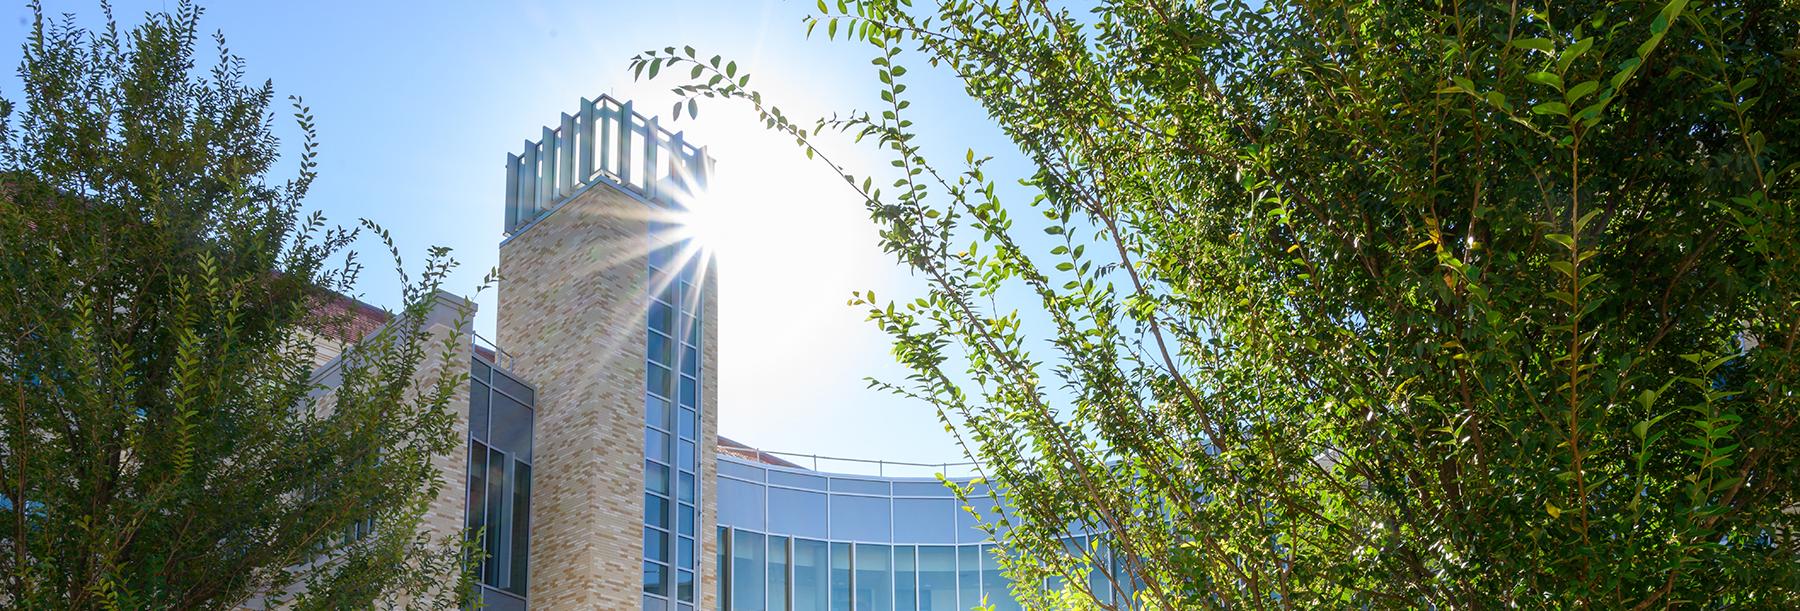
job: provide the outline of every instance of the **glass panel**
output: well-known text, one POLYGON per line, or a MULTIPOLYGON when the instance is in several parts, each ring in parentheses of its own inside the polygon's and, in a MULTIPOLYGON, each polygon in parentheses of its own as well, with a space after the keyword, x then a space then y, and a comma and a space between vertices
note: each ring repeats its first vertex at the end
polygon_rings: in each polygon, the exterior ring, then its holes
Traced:
POLYGON ((719 460, 718 465, 719 474, 759 482, 763 481, 764 473, 763 469, 729 460, 719 460))
POLYGON ((654 493, 665 495, 669 494, 669 467, 652 462, 646 461, 645 466, 646 475, 645 480, 646 490, 654 493))
POLYGON ((503 374, 498 374, 493 377, 493 384, 495 388, 527 404, 535 405, 535 392, 524 384, 503 374))
POLYGON ((694 410, 684 408, 679 411, 679 436, 684 439, 695 439, 697 432, 697 416, 694 410))
POLYGON ((732 569, 732 596, 730 608, 734 611, 765 611, 764 590, 765 582, 755 577, 765 573, 765 544, 763 535, 740 530, 736 532, 732 547, 733 564, 732 569))
POLYGON ((727 478, 717 478, 717 507, 719 524, 760 531, 764 531, 764 486, 757 484, 747 483, 727 478))
POLYGON ((880 545, 857 544, 855 548, 856 560, 855 598, 857 611, 892 611, 892 584, 890 572, 890 551, 888 546, 880 545))
POLYGON ((491 408, 490 445, 528 462, 532 460, 532 450, 533 410, 522 403, 504 395, 494 394, 491 408))
POLYGON ((904 496, 947 497, 954 498, 954 493, 946 484, 935 482, 893 482, 893 495, 897 497, 904 496))
POLYGON ((486 381, 490 378, 491 372, 491 367, 478 357, 472 357, 472 378, 476 380, 486 381))
POLYGON ((675 336, 673 327, 674 319, 670 306, 651 300, 648 313, 648 324, 650 329, 662 332, 666 335, 675 336))
POLYGON ((998 514, 991 512, 996 505, 993 499, 984 496, 978 497, 970 495, 968 499, 968 507, 980 515, 980 521, 968 511, 956 511, 958 543, 978 543, 987 539, 988 535, 979 528, 979 522, 996 522, 1000 518, 998 514))
POLYGON ((695 442, 687 440, 680 440, 678 444, 680 456, 677 465, 682 469, 689 471, 697 471, 697 453, 695 449, 695 442))
POLYGON ((487 462, 488 448, 479 442, 470 442, 470 468, 469 472, 467 508, 465 514, 470 538, 485 536, 481 531, 486 523, 487 462))
POLYGON ((978 546, 962 546, 958 549, 958 572, 960 609, 971 609, 981 604, 980 574, 980 552, 978 546))
POLYGON ((919 611, 958 611, 957 596, 957 582, 955 548, 946 546, 920 546, 918 550, 918 593, 919 611))
POLYGON ((893 554, 894 558, 894 583, 895 607, 896 611, 915 611, 915 579, 914 548, 910 546, 895 546, 893 554))
POLYGON ((643 591, 648 594, 666 596, 668 579, 666 566, 652 562, 644 562, 643 591))
POLYGON ((1096 536, 1090 550, 1093 555, 1093 561, 1089 574, 1089 587, 1095 598, 1103 604, 1112 603, 1111 588, 1107 575, 1105 560, 1107 556, 1107 549, 1100 537, 1096 536))
POLYGON ((646 380, 646 391, 665 397, 671 396, 671 373, 667 368, 651 363, 648 367, 648 372, 646 380))
POLYGON ((696 405, 698 392, 696 383, 694 378, 686 376, 680 376, 680 388, 679 405, 686 407, 692 407, 696 405))
POLYGON ((1119 607, 1127 609, 1132 607, 1131 601, 1135 596, 1139 583, 1133 572, 1129 570, 1129 565, 1125 554, 1116 550, 1112 553, 1112 570, 1114 579, 1116 583, 1113 596, 1122 603, 1119 607))
POLYGON ((696 348, 692 346, 683 346, 682 351, 683 358, 681 365, 681 372, 689 376, 698 377, 697 371, 699 362, 699 356, 696 348))
POLYGON ((851 545, 847 543, 834 543, 830 544, 831 553, 830 575, 831 611, 851 611, 851 545))
POLYGON ((682 472, 679 475, 679 494, 678 499, 681 501, 691 503, 695 501, 695 477, 692 473, 682 472))
POLYGON ((673 366, 674 351, 671 346, 672 340, 660 333, 650 331, 647 335, 647 350, 648 358, 653 362, 659 363, 665 366, 673 366))
POLYGON ((769 537, 768 542, 767 598, 769 611, 785 611, 787 607, 787 574, 788 568, 787 537, 769 537))
POLYGON ((827 546, 826 542, 801 539, 794 539, 794 584, 793 588, 794 598, 793 611, 827 611, 828 592, 827 567, 828 567, 827 546))
POLYGON ((527 596, 530 525, 531 466, 515 460, 514 466, 512 527, 510 540, 511 544, 510 577, 506 590, 521 596, 527 596))
POLYGON ((507 503, 504 489, 507 460, 503 452, 490 447, 488 451, 487 476, 487 506, 485 548, 489 559, 484 563, 483 583, 494 586, 499 586, 504 562, 506 556, 501 546, 508 528, 505 522, 507 503))
POLYGON ((664 599, 652 597, 647 595, 643 597, 643 611, 668 611, 668 602, 664 599))
POLYGON ((646 435, 645 450, 647 458, 663 462, 669 462, 669 434, 652 429, 646 429, 646 435))
POLYGON ((677 566, 681 568, 694 569, 694 562, 695 550, 694 539, 689 537, 679 537, 677 559, 678 557, 677 566))
POLYGON ((997 611, 1021 611, 1021 606, 1010 591, 1011 581, 1002 574, 995 546, 991 545, 981 545, 983 592, 986 596, 987 602, 997 611))
POLYGON ((885 496, 891 496, 891 491, 887 482, 836 478, 831 478, 831 492, 845 492, 859 494, 867 494, 885 496))
POLYGON ((890 540, 891 502, 889 498, 831 495, 831 507, 830 526, 832 539, 875 542, 886 542, 890 540))
POLYGON ((472 381, 470 393, 469 432, 471 437, 478 440, 486 441, 488 437, 489 419, 489 389, 487 385, 477 381, 472 381))
POLYGON ((692 572, 688 570, 676 570, 676 596, 678 601, 692 603, 694 594, 694 577, 692 572))
POLYGON ((670 247, 659 247, 651 250, 649 254, 649 265, 654 268, 663 269, 669 269, 669 263, 673 256, 673 249, 670 247))
POLYGON ((662 562, 668 562, 668 534, 662 530, 646 527, 644 531, 644 554, 647 559, 662 562))
POLYGON ((927 543, 956 543, 956 515, 960 509, 955 499, 914 499, 898 498, 893 500, 894 510, 894 536, 896 541, 927 543))
POLYGON ((650 395, 646 395, 646 424, 662 429, 669 429, 668 414, 669 403, 664 399, 650 395))
POLYGON ((694 536, 696 520, 695 510, 693 506, 681 503, 678 507, 679 533, 683 535, 694 536))
POLYGON ((685 341, 691 345, 699 345, 699 332, 700 330, 693 317, 683 315, 683 321, 685 325, 686 334, 685 341))
POLYGON ((650 494, 645 494, 645 523, 665 529, 669 528, 667 499, 650 494))
POLYGON ((818 476, 774 470, 769 470, 768 480, 770 484, 824 491, 828 489, 826 478, 818 476))
MULTIPOLYGON (((827 494, 771 487, 768 489, 769 531, 778 533, 820 538, 827 538, 829 516, 827 494)), ((721 478, 719 482, 721 491, 728 480, 721 478)), ((780 472, 770 470, 770 476, 773 480, 780 472)), ((724 506, 722 496, 720 507, 724 506)))

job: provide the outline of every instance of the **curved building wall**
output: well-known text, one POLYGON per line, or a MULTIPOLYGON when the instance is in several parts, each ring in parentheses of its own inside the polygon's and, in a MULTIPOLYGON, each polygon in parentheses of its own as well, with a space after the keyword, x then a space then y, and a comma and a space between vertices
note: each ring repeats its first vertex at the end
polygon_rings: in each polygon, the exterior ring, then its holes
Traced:
MULTIPOLYGON (((1012 582, 1003 575, 992 542, 950 489, 930 478, 890 478, 814 472, 759 464, 724 455, 718 457, 717 487, 719 548, 717 593, 725 611, 957 611, 992 603, 997 611, 1015 611, 1021 608, 1010 593, 1012 582)), ((969 497, 970 507, 991 521, 993 502, 979 485, 969 497)), ((1096 592, 1110 590, 1102 567, 1089 576, 1096 592)), ((1077 537, 1069 543, 1086 547, 1085 537, 1077 537)))

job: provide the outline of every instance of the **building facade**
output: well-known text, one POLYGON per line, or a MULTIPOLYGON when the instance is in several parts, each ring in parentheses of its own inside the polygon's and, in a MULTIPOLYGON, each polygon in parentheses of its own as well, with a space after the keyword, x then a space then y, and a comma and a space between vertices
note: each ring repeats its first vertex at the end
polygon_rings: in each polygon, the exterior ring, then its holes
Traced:
POLYGON ((942 611, 991 604, 1002 610, 1017 608, 990 542, 968 510, 936 479, 866 477, 810 471, 717 437, 717 279, 713 263, 682 230, 682 218, 706 187, 713 161, 705 151, 633 110, 630 102, 582 99, 576 111, 508 157, 495 348, 474 350, 471 365, 467 473, 446 474, 465 488, 465 527, 482 538, 481 597, 486 607, 504 611, 942 611))

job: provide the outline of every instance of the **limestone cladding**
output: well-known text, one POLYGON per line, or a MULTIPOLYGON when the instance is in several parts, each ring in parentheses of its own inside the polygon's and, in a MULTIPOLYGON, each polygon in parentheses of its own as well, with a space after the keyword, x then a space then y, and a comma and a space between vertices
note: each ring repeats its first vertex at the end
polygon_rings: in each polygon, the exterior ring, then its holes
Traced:
MULTIPOLYGON (((498 291, 497 340, 516 360, 514 371, 537 387, 529 607, 535 611, 641 610, 646 295, 648 222, 659 209, 608 184, 596 184, 502 244, 498 257, 503 278, 498 291)), ((703 446, 710 449, 716 438, 715 282, 709 272, 706 287, 703 446)), ((701 452, 707 458, 700 480, 707 485, 699 535, 704 544, 703 585, 711 582, 714 514, 711 452, 701 452)), ((702 586, 701 609, 714 609, 712 586, 702 586)))

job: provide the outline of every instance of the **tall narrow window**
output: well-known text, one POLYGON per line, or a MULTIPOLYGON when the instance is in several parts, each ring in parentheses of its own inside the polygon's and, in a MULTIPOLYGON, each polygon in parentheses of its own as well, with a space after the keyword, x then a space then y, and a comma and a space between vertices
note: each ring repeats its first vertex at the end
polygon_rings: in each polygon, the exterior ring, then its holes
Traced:
POLYGON ((471 364, 468 442, 470 450, 465 513, 469 537, 481 537, 477 548, 483 556, 476 571, 482 598, 490 601, 510 595, 518 598, 519 605, 528 593, 531 510, 530 501, 532 469, 535 389, 476 356, 471 364))

